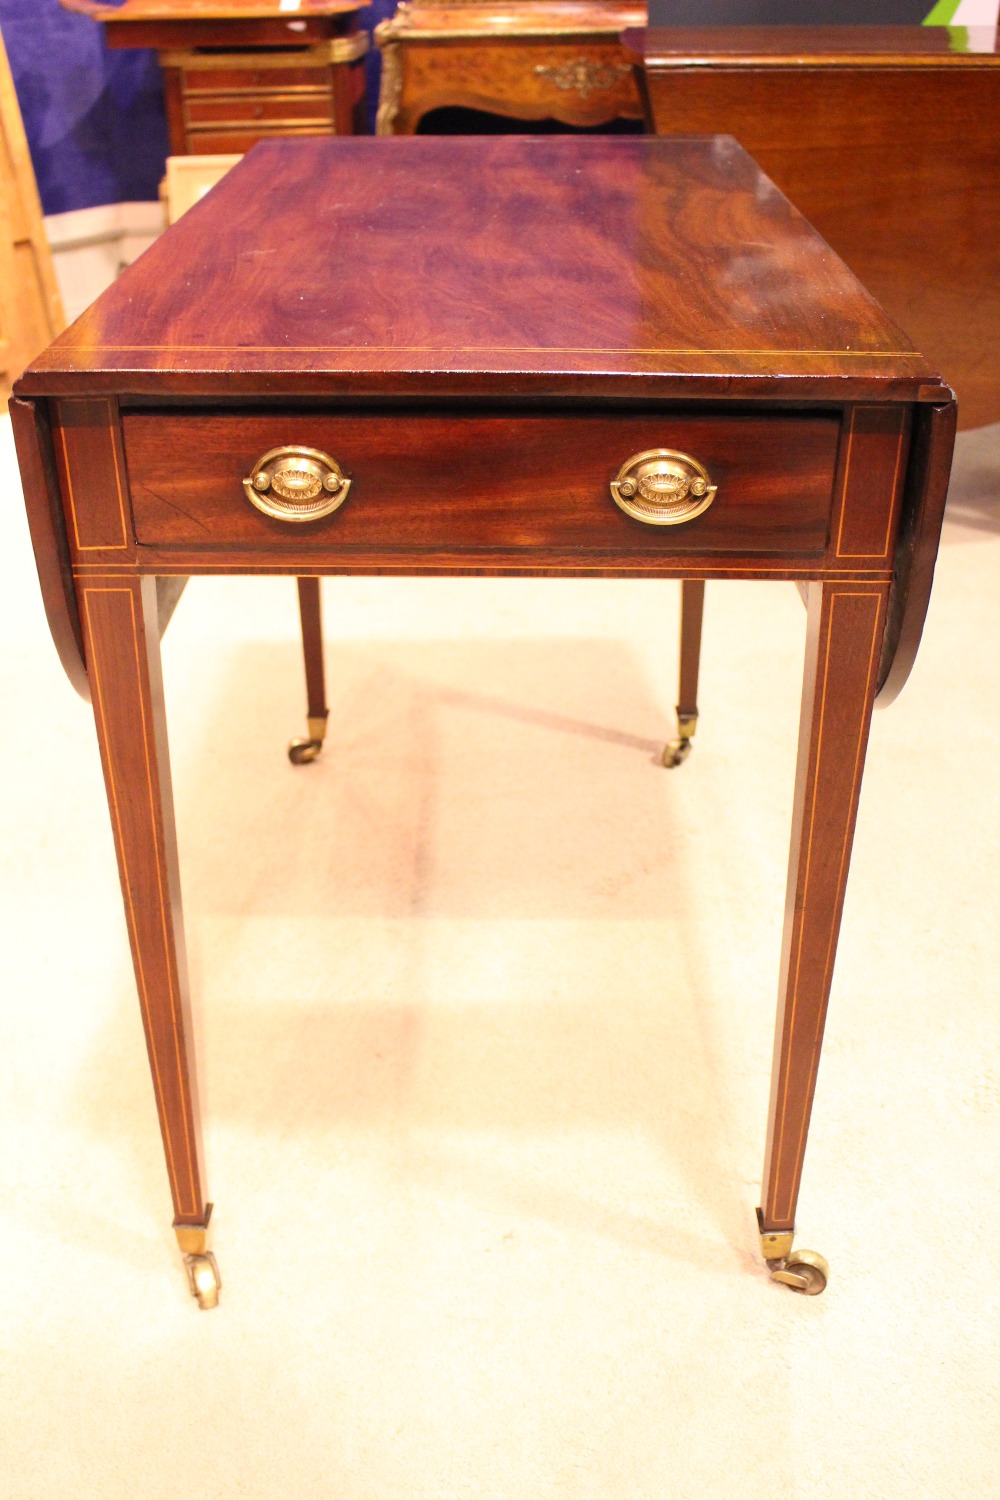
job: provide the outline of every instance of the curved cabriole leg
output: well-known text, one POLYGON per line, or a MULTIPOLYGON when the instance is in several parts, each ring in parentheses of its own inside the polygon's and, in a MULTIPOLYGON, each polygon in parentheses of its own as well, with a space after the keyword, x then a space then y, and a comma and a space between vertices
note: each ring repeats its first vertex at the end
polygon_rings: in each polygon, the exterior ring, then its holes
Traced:
POLYGON ((888 586, 845 582, 809 585, 806 655, 781 970, 762 1203, 758 1216, 762 1252, 775 1280, 807 1295, 822 1292, 829 1276, 825 1260, 811 1251, 793 1251, 794 1221, 845 892, 886 615, 888 586))
POLYGON ((690 754, 698 717, 697 699, 705 586, 705 580, 682 580, 680 647, 679 700, 677 707, 678 737, 667 744, 661 761, 666 768, 680 766, 690 754))
MULTIPOLYGON (((192 1043, 177 854, 160 662, 156 582, 152 579, 93 576, 78 581, 78 595, 94 710, 139 998, 174 1209, 174 1227, 181 1242, 199 1245, 184 1254, 209 1261, 203 1242, 210 1212, 204 1196, 198 1103, 192 1043)), ((205 1268, 197 1266, 199 1305, 210 1306, 205 1268)))
POLYGON ((288 750, 289 757, 294 765, 305 764, 317 759, 321 751, 326 732, 328 713, 325 695, 325 682, 322 633, 320 579, 316 577, 301 577, 297 580, 307 694, 307 738, 292 740, 288 750))

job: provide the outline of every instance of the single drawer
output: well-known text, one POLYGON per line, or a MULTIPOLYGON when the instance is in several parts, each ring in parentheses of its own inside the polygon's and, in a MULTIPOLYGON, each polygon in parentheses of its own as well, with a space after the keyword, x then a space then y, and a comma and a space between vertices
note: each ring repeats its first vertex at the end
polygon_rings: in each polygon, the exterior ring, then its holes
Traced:
POLYGON ((642 414, 578 413, 570 415, 290 414, 282 415, 126 413, 123 428, 136 538, 141 543, 181 547, 313 545, 347 555, 448 552, 475 555, 528 551, 583 557, 602 554, 760 554, 821 556, 827 545, 840 424, 837 415, 642 414), (268 451, 294 445, 326 453, 351 483, 345 499, 332 514, 305 523, 272 518, 250 503, 243 483, 268 451), (650 524, 623 512, 613 497, 610 485, 630 458, 656 448, 680 452, 702 465, 716 491, 707 509, 681 524, 650 524))
POLYGON ((323 84, 330 70, 326 61, 311 63, 300 62, 295 66, 253 67, 249 66, 233 67, 230 62, 226 64, 183 69, 183 87, 185 94, 192 95, 207 92, 245 92, 256 93, 261 90, 297 90, 301 88, 314 89, 323 84))
POLYGON ((188 100, 186 106, 187 121, 192 125, 222 123, 247 124, 258 121, 277 122, 288 121, 305 122, 310 121, 327 122, 333 118, 333 102, 329 91, 319 91, 290 95, 243 95, 215 97, 209 96, 195 100, 188 100))

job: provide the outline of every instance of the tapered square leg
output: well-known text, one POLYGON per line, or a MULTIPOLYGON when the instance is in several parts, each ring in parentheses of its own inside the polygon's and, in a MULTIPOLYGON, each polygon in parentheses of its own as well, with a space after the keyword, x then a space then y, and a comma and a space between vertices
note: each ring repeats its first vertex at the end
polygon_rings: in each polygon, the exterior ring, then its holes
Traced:
POLYGON ((823 1290, 825 1267, 819 1285, 791 1249, 794 1220, 845 893, 885 621, 888 586, 836 582, 810 585, 806 656, 794 807, 762 1205, 759 1214, 762 1250, 777 1276, 804 1291, 823 1290))
POLYGON ((698 717, 697 701, 705 588, 705 580, 686 579, 682 581, 678 704, 676 709, 678 733, 677 738, 668 743, 663 753, 663 764, 668 768, 680 766, 690 753, 698 717))
POLYGON ((199 1117, 191 1031, 177 855, 159 652, 159 628, 155 579, 86 577, 78 585, 86 658, 140 1004, 174 1210, 174 1225, 180 1235, 206 1231, 211 1207, 205 1201, 199 1117))
POLYGON ((289 747, 289 757, 293 764, 304 764, 316 759, 320 754, 327 727, 328 711, 326 701, 321 609, 321 578, 308 576, 297 579, 307 696, 307 738, 294 740, 289 747))

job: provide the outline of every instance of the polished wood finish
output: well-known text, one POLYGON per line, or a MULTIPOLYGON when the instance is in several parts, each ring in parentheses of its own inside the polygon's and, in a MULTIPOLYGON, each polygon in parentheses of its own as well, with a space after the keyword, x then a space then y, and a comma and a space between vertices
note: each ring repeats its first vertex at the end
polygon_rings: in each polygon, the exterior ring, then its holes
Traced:
POLYGON ((117 407, 113 397, 64 404, 59 408, 53 431, 57 466, 65 500, 74 554, 80 557, 93 553, 107 555, 129 551, 131 544, 131 526, 128 514, 117 407))
POLYGON ((834 255, 732 140, 482 138, 275 143, 258 149, 174 227, 24 374, 14 406, 33 536, 52 624, 71 671, 73 615, 81 616, 133 937, 178 1214, 189 1223, 206 1207, 190 1138, 180 927, 170 919, 176 882, 153 614, 155 576, 276 571, 300 578, 311 706, 322 701, 318 576, 342 572, 631 575, 684 579, 687 634, 680 702, 695 702, 700 597, 706 576, 805 581, 813 591, 763 1227, 786 1228, 794 1214, 872 702, 881 681, 894 692, 912 659, 926 605, 954 427, 950 391, 834 255), (681 527, 648 527, 617 512, 607 488, 621 462, 647 446, 677 447, 705 461, 720 485, 714 505, 681 527), (259 515, 241 484, 265 449, 287 444, 323 447, 348 470, 353 490, 329 519, 296 526, 259 515))
POLYGON ((175 1224, 203 1224, 206 1220, 197 1096, 194 1072, 176 844, 159 652, 160 634, 155 579, 92 574, 78 588, 95 715, 133 959, 173 1202, 175 1224))
POLYGON ((889 586, 838 584, 811 584, 801 718, 767 1144, 763 1177, 762 1228, 772 1230, 793 1229, 804 1152, 813 1099, 844 898, 871 716, 877 686, 878 664, 889 586))
MULTIPOLYGON (((247 502, 241 483, 259 457, 279 445, 291 427, 298 443, 332 454, 352 481, 346 502, 330 516, 307 525, 308 547, 328 549, 345 561, 376 562, 387 555, 440 554, 468 547, 483 555, 522 561, 534 555, 556 559, 568 550, 582 563, 610 554, 646 559, 688 553, 822 558, 827 552, 841 422, 835 416, 708 416, 668 410, 655 416, 502 416, 413 414, 322 416, 299 411, 275 417, 127 415, 123 423, 137 540, 141 544, 278 549, 303 545, 303 527, 266 516, 247 502), (611 499, 610 481, 632 453, 668 446, 698 457, 719 487, 716 500, 702 516, 681 527, 650 527, 620 512, 611 499), (178 453, 198 454, 197 465, 178 464, 178 453)), ((890 517, 881 516, 882 536, 868 557, 884 558, 890 517)))
POLYGON ((509 0, 493 3, 440 4, 435 0, 404 0, 392 18, 378 25, 374 37, 384 56, 377 129, 379 134, 414 134, 424 117, 436 109, 459 106, 526 121, 553 119, 572 126, 598 126, 617 119, 642 119, 642 102, 631 64, 619 40, 620 33, 645 21, 645 7, 608 0, 509 0))
POLYGON ((158 50, 163 71, 166 108, 172 155, 245 152, 258 141, 279 135, 363 133, 365 126, 363 56, 369 40, 358 24, 359 0, 303 0, 293 13, 281 10, 280 0, 129 0, 119 7, 88 0, 60 0, 65 8, 86 14, 102 24, 110 47, 150 47, 158 50))
POLYGON ((886 707, 898 696, 908 677, 917 654, 929 602, 948 489, 957 421, 956 405, 952 404, 917 406, 914 415, 914 429, 902 509, 895 544, 894 585, 890 598, 879 676, 879 704, 886 707))
POLYGON ((64 326, 64 315, 45 234, 37 187, 3 41, 0 36, 0 398, 8 399, 15 378, 64 326))
POLYGON ((1000 420, 1000 146, 1000 47, 995 30, 899 27, 654 28, 625 37, 633 56, 641 60, 651 119, 658 133, 671 135, 713 130, 731 133, 746 148, 955 387, 963 427, 1000 420))
POLYGON ((125 0, 124 5, 104 4, 97 0, 59 0, 65 9, 88 15, 105 25, 110 46, 228 46, 235 37, 240 45, 268 47, 301 45, 303 41, 317 41, 339 34, 338 26, 343 17, 354 15, 359 8, 354 0, 301 0, 293 13, 281 8, 280 0, 125 0))
POLYGON ((678 701, 676 711, 679 720, 698 719, 697 702, 705 592, 705 581, 701 579, 686 579, 682 581, 678 701))
POLYGON ((300 616, 304 653, 304 664, 307 694, 307 715, 309 719, 325 719, 328 713, 325 685, 320 578, 304 577, 297 580, 300 616))
POLYGON ((8 402, 29 527, 47 621, 59 659, 72 685, 84 698, 91 698, 84 653, 78 602, 72 568, 64 502, 56 466, 48 408, 44 402, 26 401, 13 397, 8 402))
POLYGON ((391 148, 363 139, 265 142, 148 251, 30 367, 20 387, 23 393, 229 400, 256 388, 271 403, 312 396, 326 404, 380 397, 598 398, 747 400, 905 403, 949 394, 929 365, 804 220, 731 140, 623 138, 485 138, 399 139, 391 148), (198 266, 188 282, 179 282, 177 264, 198 266))

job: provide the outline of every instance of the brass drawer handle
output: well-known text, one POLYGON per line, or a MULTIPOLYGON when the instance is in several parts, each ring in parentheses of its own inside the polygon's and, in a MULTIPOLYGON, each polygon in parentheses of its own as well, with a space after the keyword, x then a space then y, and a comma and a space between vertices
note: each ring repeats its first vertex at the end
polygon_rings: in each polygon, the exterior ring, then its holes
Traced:
POLYGON ((717 490, 704 466, 691 456, 670 449, 653 449, 635 454, 624 463, 610 486, 612 497, 621 510, 635 519, 653 525, 675 525, 684 523, 703 513, 714 500, 717 490))
POLYGON ((299 446, 285 446, 270 450, 257 461, 249 477, 242 481, 247 498, 258 510, 275 519, 290 522, 308 522, 327 516, 337 509, 347 497, 351 482, 344 474, 337 462, 321 451, 299 446))

